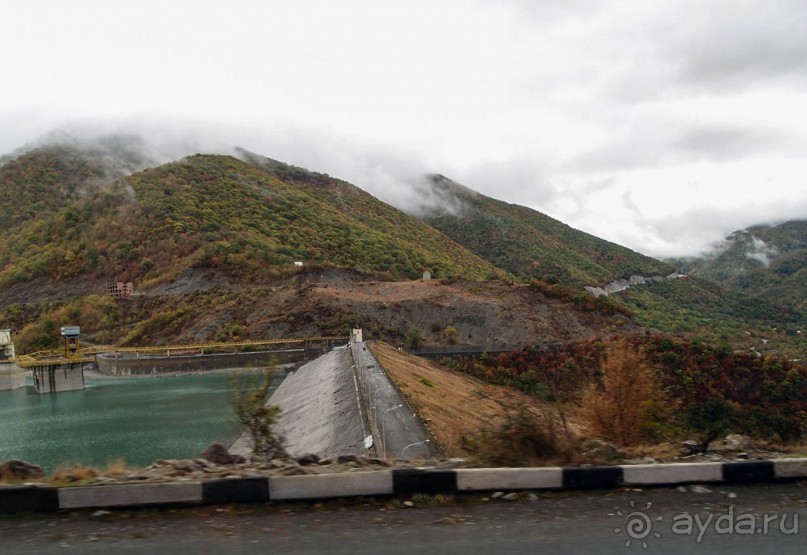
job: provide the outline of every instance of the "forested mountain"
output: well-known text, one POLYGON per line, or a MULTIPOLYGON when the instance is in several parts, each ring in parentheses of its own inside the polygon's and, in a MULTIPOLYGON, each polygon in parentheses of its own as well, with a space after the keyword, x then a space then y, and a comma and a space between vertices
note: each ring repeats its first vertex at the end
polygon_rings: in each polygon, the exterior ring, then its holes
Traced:
MULTIPOLYGON (((67 144, 39 148, 5 158, 0 166, 0 223, 5 231, 0 251, 0 327, 23 329, 31 345, 47 346, 54 325, 85 321, 103 342, 122 337, 132 343, 191 334, 194 338, 231 337, 234 329, 258 338, 268 333, 340 332, 366 318, 364 324, 388 339, 400 338, 413 323, 426 326, 436 299, 458 298, 479 308, 466 313, 467 341, 498 336, 493 326, 517 302, 523 318, 538 318, 531 336, 535 342, 555 341, 569 331, 554 329, 559 318, 590 334, 593 329, 637 330, 629 315, 642 326, 755 349, 799 354, 804 345, 798 332, 804 320, 804 221, 736 233, 721 254, 699 261, 676 261, 687 277, 639 285, 605 299, 595 299, 582 289, 632 275, 667 276, 673 266, 574 229, 535 210, 486 197, 438 175, 429 176, 424 194, 424 209, 417 219, 383 202, 350 183, 238 149, 235 156, 196 155, 160 165, 127 140, 112 137, 90 147, 67 144), (427 270, 435 277, 466 281, 504 280, 493 299, 482 299, 467 283, 457 292, 424 295, 414 286, 396 302, 344 290, 335 296, 324 289, 305 302, 301 301, 312 282, 411 281, 427 270), (250 299, 279 295, 261 318, 233 308, 193 325, 183 319, 206 312, 218 288, 222 291, 262 290, 250 299), (107 281, 133 281, 138 295, 180 295, 182 300, 139 302, 142 306, 128 314, 101 299, 107 281), (519 280, 530 285, 535 304, 525 303, 519 280), (558 305, 551 322, 541 303, 558 305), (306 314, 274 314, 304 306, 306 314), (353 300, 332 305, 341 294, 353 300)), ((456 301, 447 302, 439 321, 429 323, 427 336, 437 343, 457 310, 456 301)))
POLYGON ((473 252, 496 265, 524 279, 535 278, 546 282, 578 287, 600 285, 636 274, 644 276, 667 275, 674 269, 665 263, 575 229, 536 210, 494 199, 471 190, 441 175, 429 175, 426 184, 428 197, 439 199, 439 204, 425 207, 424 220, 473 252))
POLYGON ((680 271, 707 279, 730 288, 754 294, 772 301, 785 301, 788 305, 797 307, 803 311, 807 310, 807 220, 795 220, 772 226, 756 226, 734 232, 712 252, 701 257, 670 260, 680 271))
POLYGON ((0 185, 4 229, 8 231, 0 256, 0 284, 8 285, 44 276, 58 280, 105 276, 150 286, 170 280, 189 268, 214 268, 237 280, 252 282, 270 276, 285 275, 295 271, 295 261, 389 278, 414 278, 429 269, 435 277, 457 276, 476 280, 505 274, 433 229, 350 185, 321 175, 307 174, 305 185, 288 175, 274 174, 229 156, 198 155, 112 180, 106 167, 84 157, 82 152, 61 148, 34 151, 0 166, 0 185), (339 202, 334 197, 334 191, 349 187, 352 194, 339 202))
MULTIPOLYGON (((716 268, 724 261, 740 259, 744 265, 731 272, 707 271, 708 265, 677 263, 679 272, 690 275, 683 279, 665 279, 646 283, 611 295, 612 300, 631 310, 640 324, 668 333, 685 334, 709 341, 729 341, 744 348, 753 347, 761 352, 785 352, 794 356, 802 356, 805 342, 798 333, 804 322, 804 222, 793 222, 780 229, 757 229, 753 237, 744 232, 735 234, 733 245, 718 258, 716 268), (763 252, 767 253, 769 268, 760 261, 763 252), (766 336, 764 340, 752 340, 748 337, 766 336)), ((633 275, 664 276, 675 272, 673 265, 651 258, 577 230, 534 210, 487 197, 439 175, 428 176, 424 196, 432 200, 424 209, 423 219, 481 257, 523 279, 536 279, 566 287, 581 288, 586 285, 601 285, 633 275)))

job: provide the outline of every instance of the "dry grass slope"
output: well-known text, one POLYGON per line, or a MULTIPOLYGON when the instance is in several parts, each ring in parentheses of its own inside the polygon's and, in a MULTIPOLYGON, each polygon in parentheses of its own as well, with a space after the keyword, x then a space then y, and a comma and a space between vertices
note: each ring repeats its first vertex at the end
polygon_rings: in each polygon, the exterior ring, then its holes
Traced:
POLYGON ((513 389, 484 383, 475 378, 453 372, 434 362, 402 352, 384 342, 370 342, 370 349, 428 428, 448 456, 469 456, 468 452, 463 449, 462 437, 470 438, 478 434, 481 429, 504 416, 509 407, 525 405, 540 418, 539 402, 534 398, 513 389))

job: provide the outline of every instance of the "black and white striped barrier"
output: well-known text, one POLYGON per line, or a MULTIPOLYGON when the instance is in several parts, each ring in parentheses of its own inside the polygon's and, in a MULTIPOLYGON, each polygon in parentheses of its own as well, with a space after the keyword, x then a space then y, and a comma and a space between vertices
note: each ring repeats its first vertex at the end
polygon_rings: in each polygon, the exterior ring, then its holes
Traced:
POLYGON ((743 484, 807 478, 807 458, 719 463, 687 463, 560 468, 501 468, 444 470, 432 469, 392 470, 298 476, 256 477, 224 479, 200 482, 143 483, 61 488, 33 486, 16 486, 0 487, 0 514, 20 512, 51 512, 60 510, 190 504, 259 503, 263 502, 375 496, 406 496, 417 493, 427 494, 519 490, 608 489, 626 486, 667 486, 697 483, 743 484))

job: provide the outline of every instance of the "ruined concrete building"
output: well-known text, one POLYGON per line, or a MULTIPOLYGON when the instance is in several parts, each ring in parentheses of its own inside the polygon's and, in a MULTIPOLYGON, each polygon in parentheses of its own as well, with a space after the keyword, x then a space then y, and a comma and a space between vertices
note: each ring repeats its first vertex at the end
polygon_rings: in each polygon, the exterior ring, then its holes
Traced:
POLYGON ((107 284, 107 295, 113 298, 121 298, 128 297, 133 295, 133 282, 114 282, 107 284))

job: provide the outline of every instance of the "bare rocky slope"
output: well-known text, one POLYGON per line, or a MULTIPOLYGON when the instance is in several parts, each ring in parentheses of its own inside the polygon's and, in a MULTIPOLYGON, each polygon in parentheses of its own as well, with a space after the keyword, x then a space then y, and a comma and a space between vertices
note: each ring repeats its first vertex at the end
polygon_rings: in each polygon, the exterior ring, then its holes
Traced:
MULTIPOLYGON (((466 345, 546 345, 611 333, 634 333, 642 329, 625 315, 611 310, 609 304, 581 308, 569 297, 554 298, 536 287, 499 281, 433 280, 381 281, 334 270, 322 271, 308 270, 286 278, 278 278, 268 284, 236 286, 214 271, 182 276, 173 288, 171 283, 128 299, 112 300, 99 294, 50 303, 8 305, 0 310, 5 319, 4 325, 14 329, 20 352, 41 348, 49 336, 58 337, 57 323, 72 321, 81 323, 84 341, 102 344, 135 345, 191 343, 204 341, 320 335, 347 335, 353 326, 365 328, 366 337, 403 345, 411 326, 417 328, 424 344, 444 344, 450 341, 466 345), (457 331, 449 337, 445 330, 450 327, 457 331)), ((73 288, 65 283, 62 291, 66 294, 73 288)), ((83 286, 76 282, 75 291, 83 286)))

